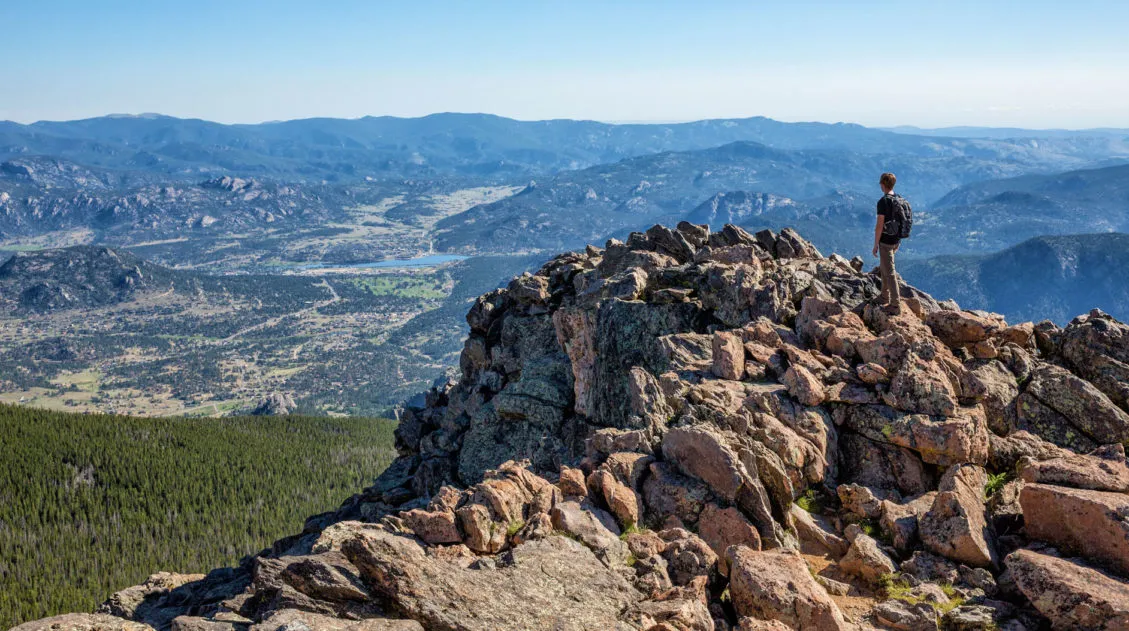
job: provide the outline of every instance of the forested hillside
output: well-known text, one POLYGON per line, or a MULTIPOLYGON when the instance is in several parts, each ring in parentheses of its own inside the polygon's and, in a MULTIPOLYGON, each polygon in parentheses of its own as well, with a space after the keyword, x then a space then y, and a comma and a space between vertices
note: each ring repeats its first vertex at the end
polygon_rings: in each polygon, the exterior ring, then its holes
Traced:
POLYGON ((91 610, 115 590, 141 582, 154 571, 200 572, 235 563, 244 555, 255 553, 283 535, 300 531, 306 516, 333 509, 382 471, 393 458, 393 422, 381 419, 285 417, 241 417, 190 419, 163 419, 58 413, 0 405, 0 603, 0 628, 64 611, 91 610))

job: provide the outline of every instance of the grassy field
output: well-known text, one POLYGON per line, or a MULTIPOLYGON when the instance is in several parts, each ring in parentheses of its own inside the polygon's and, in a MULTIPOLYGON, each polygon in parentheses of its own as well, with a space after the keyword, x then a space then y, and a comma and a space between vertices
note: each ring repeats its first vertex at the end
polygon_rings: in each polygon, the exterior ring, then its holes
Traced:
POLYGON ((382 275, 353 279, 354 284, 367 290, 376 296, 393 296, 431 300, 440 300, 446 297, 450 292, 450 279, 444 275, 432 273, 425 274, 410 274, 382 275))
POLYGON ((153 418, 63 413, 0 404, 0 604, 0 628, 65 611, 89 611, 115 590, 141 582, 154 571, 200 572, 236 563, 241 556, 259 551, 277 538, 300 531, 306 516, 332 509, 369 483, 393 459, 393 422, 379 419, 307 417, 153 418))

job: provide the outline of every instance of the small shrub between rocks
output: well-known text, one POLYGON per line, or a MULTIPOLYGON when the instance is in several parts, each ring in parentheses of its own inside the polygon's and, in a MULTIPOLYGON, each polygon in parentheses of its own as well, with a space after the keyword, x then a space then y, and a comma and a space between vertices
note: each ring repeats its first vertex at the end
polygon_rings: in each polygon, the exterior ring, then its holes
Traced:
POLYGON ((1003 486, 1015 478, 1014 472, 1006 471, 995 474, 989 474, 987 483, 985 487, 984 494, 986 500, 1003 488, 1003 486))
POLYGON ((825 508, 825 503, 824 498, 813 489, 810 488, 794 501, 802 509, 809 513, 818 514, 822 513, 825 508))
POLYGON ((916 594, 908 583, 891 574, 886 574, 879 578, 879 584, 882 592, 887 599, 898 600, 910 605, 924 603, 929 605, 941 616, 964 604, 965 599, 957 595, 953 586, 946 583, 939 583, 941 589, 949 599, 946 603, 938 603, 927 600, 916 594))
POLYGON ((620 540, 626 540, 629 535, 634 534, 644 534, 652 531, 646 527, 641 528, 636 524, 629 524, 623 531, 620 536, 620 540))

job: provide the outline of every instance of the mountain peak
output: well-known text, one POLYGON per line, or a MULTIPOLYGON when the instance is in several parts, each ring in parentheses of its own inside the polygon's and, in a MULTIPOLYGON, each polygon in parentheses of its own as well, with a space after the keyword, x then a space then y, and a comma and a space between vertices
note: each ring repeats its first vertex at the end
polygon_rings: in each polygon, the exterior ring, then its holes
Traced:
POLYGON ((904 285, 902 312, 893 315, 875 305, 879 281, 857 261, 823 255, 793 231, 749 233, 729 224, 718 232, 685 221, 673 229, 659 225, 598 247, 566 253, 473 302, 459 379, 436 387, 405 413, 395 434, 399 457, 369 488, 237 568, 195 577, 165 576, 166 588, 133 587, 111 597, 104 612, 153 624, 175 619, 201 625, 235 618, 266 629, 329 628, 357 615, 386 629, 577 629, 852 628, 830 591, 860 593, 854 616, 883 618, 905 604, 875 600, 884 576, 948 600, 941 585, 975 596, 1008 568, 1017 604, 975 610, 953 604, 954 615, 1045 617, 1062 626, 1062 612, 1044 607, 1043 594, 1096 599, 1099 607, 1123 606, 1124 585, 1088 564, 1129 572, 1122 536, 1115 534, 1120 512, 1129 509, 1124 443, 1129 442, 1128 327, 1097 310, 1061 329, 1049 323, 1009 324, 999 315, 964 310, 904 285), (993 490, 988 475, 1014 471, 1019 463, 1024 481, 993 490), (797 552, 831 560, 817 575, 797 552), (1075 510, 1087 510, 1085 525, 1059 517, 1075 510), (1049 544, 1086 560, 1061 558, 1040 544, 1049 544), (1026 529, 1002 532, 1021 513, 1026 529))

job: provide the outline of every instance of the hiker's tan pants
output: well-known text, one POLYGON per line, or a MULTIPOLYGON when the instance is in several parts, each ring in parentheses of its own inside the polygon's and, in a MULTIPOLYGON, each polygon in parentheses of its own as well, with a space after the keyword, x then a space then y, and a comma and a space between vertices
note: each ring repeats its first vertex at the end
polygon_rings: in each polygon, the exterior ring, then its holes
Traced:
POLYGON ((895 265, 895 255, 899 245, 880 244, 880 272, 882 283, 881 299, 886 305, 898 306, 900 293, 895 265))

